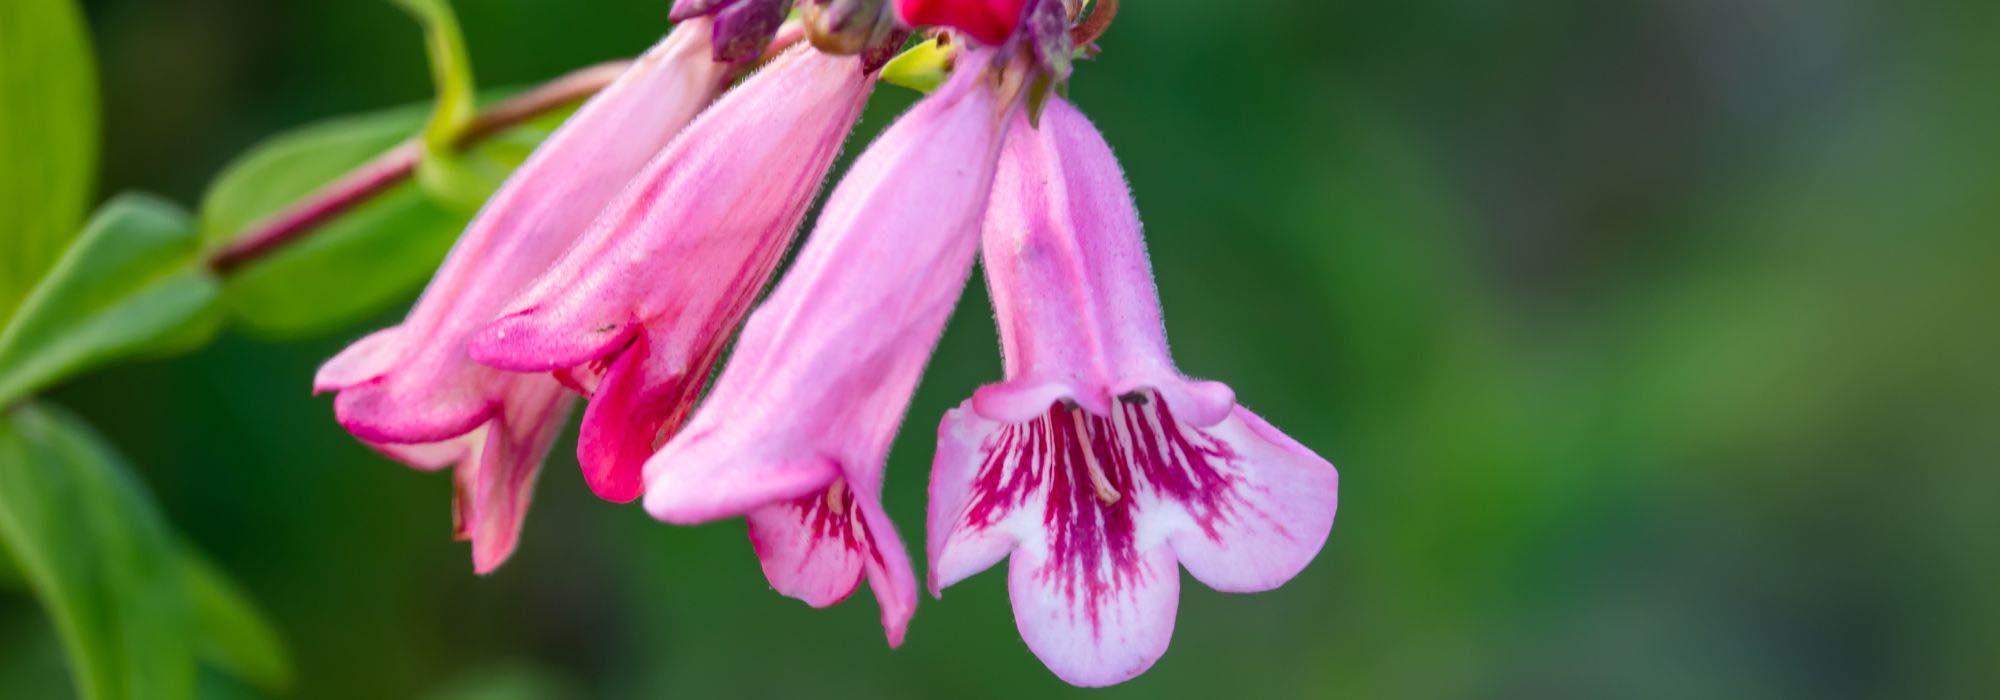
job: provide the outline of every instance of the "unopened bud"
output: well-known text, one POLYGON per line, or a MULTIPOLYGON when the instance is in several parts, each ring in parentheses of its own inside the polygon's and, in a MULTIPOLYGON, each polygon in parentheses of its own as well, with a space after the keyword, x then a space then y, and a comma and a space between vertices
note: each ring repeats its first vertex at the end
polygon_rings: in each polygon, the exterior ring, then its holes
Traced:
POLYGON ((808 0, 801 10, 809 41, 822 52, 840 55, 861 55, 868 70, 872 70, 887 62, 901 47, 909 35, 896 18, 887 0, 808 0))
POLYGON ((702 16, 713 16, 712 42, 714 59, 719 62, 742 63, 758 58, 770 44, 790 9, 793 0, 676 0, 670 15, 671 20, 678 22, 702 16))

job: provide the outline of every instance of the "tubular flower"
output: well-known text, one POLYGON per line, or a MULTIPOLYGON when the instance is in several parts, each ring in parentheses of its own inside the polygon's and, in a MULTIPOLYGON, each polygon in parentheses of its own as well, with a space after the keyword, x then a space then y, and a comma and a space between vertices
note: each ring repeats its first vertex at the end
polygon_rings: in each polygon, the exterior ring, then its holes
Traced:
POLYGON ((507 312, 473 338, 470 354, 491 367, 522 372, 556 372, 566 383, 591 396, 579 437, 579 456, 588 484, 603 498, 624 503, 641 495, 641 467, 659 442, 675 433, 693 405, 724 345, 776 267, 875 82, 858 58, 826 55, 801 44, 718 100, 661 152, 552 268, 507 307, 507 312))
POLYGON ((1337 475, 1333 466, 1237 404, 1223 384, 1187 379, 1172 364, 1140 227, 1122 172, 1109 148, 1089 121, 1061 98, 1050 98, 1038 129, 1016 118, 1006 141, 983 230, 983 255, 1005 357, 1006 382, 983 388, 943 419, 932 478, 927 531, 932 594, 1008 557, 1010 595, 1019 631, 1033 652, 1057 675, 1076 685, 1109 685, 1137 676, 1163 654, 1171 636, 1179 587, 1177 564, 1214 589, 1233 592, 1267 591, 1293 577, 1316 555, 1329 533, 1336 507, 1337 475))
POLYGON ((564 391, 549 377, 507 374, 475 364, 464 350, 469 335, 492 319, 510 297, 549 266, 629 178, 723 88, 730 67, 712 61, 706 19, 680 25, 570 119, 512 175, 474 219, 403 323, 362 338, 319 369, 315 391, 336 391, 335 416, 354 435, 391 456, 427 470, 457 462, 459 536, 472 541, 475 570, 483 574, 502 564, 514 547, 534 477, 570 405, 564 391))
POLYGON ((834 191, 813 233, 766 303, 753 314, 714 389, 683 430, 646 463, 646 507, 653 516, 670 522, 691 523, 748 513, 751 537, 768 578, 779 591, 817 606, 832 604, 852 591, 865 576, 876 595, 890 644, 899 644, 915 604, 915 584, 903 546, 879 503, 886 452, 925 364, 970 272, 977 245, 977 224, 989 194, 1002 124, 1015 107, 984 70, 959 70, 947 84, 903 116, 863 153, 834 191))

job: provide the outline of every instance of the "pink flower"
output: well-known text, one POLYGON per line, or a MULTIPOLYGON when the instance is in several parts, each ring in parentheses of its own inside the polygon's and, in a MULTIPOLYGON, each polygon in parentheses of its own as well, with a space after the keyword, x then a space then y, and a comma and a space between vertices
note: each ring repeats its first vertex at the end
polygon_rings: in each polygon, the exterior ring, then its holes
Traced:
POLYGON ((570 403, 552 378, 506 374, 474 363, 463 350, 470 334, 492 319, 511 296, 546 269, 626 182, 724 86, 729 67, 711 60, 706 19, 682 24, 571 118, 510 177, 473 221, 403 323, 363 338, 320 368, 314 390, 336 391, 335 416, 351 433, 397 459, 428 470, 457 462, 459 536, 472 539, 475 570, 483 574, 503 563, 514 547, 534 477, 570 403))
POLYGON ((915 604, 915 584, 906 553, 880 502, 885 456, 920 375, 969 274, 977 243, 977 224, 989 193, 1002 124, 1013 107, 983 70, 963 70, 896 122, 861 156, 836 189, 796 262, 747 324, 737 349, 705 403, 645 467, 647 510, 662 521, 691 523, 748 513, 751 535, 765 572, 777 590, 819 607, 837 602, 867 578, 882 608, 882 620, 891 646, 899 644, 915 604))
POLYGON ((1116 159, 1088 120, 1060 98, 1050 98, 1038 129, 1017 117, 1009 133, 984 225, 983 254, 1002 341, 1007 381, 983 388, 943 419, 929 501, 928 540, 933 594, 1008 557, 1010 591, 1018 628, 1032 651, 1057 675, 1078 686, 1110 685, 1137 676, 1163 654, 1172 632, 1179 584, 1177 564, 1219 591, 1243 592, 1273 589, 1300 571, 1322 547, 1335 515, 1337 476, 1333 466, 1235 403, 1227 386, 1185 378, 1172 364, 1138 220, 1116 159))
POLYGON ((998 45, 1011 36, 1023 17, 1025 7, 1031 0, 895 0, 895 9, 904 22, 911 26, 945 26, 963 31, 987 45, 998 45))
POLYGON ((658 443, 678 432, 727 341, 776 267, 875 83, 858 58, 832 56, 798 45, 734 89, 689 125, 591 225, 572 249, 471 341, 470 355, 490 367, 521 372, 553 372, 591 397, 580 432, 578 453, 588 484, 602 498, 623 503, 641 495, 641 468, 658 443))

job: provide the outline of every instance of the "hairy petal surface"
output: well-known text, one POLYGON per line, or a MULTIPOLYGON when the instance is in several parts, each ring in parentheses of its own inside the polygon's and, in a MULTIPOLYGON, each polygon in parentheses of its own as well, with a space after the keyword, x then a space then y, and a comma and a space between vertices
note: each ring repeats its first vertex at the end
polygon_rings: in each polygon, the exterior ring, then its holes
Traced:
POLYGON ((709 397, 681 432, 648 462, 646 508, 669 522, 699 522, 741 514, 755 507, 814 493, 844 475, 857 492, 877 489, 887 448, 924 366, 968 276, 977 242, 977 220, 984 208, 1004 113, 983 75, 966 70, 891 126, 859 159, 837 187, 809 240, 767 301, 751 317, 734 354, 709 397))
POLYGON ((989 419, 1022 422, 1044 411, 1051 401, 1066 398, 1103 415, 1115 398, 1144 390, 1158 391, 1188 419, 1204 427, 1223 420, 1234 405, 1234 393, 1221 383, 1191 380, 1176 369, 1168 349, 1161 309, 1136 210, 1115 156, 1093 125, 1066 100, 1052 97, 1046 105, 1040 128, 1019 128, 1011 133, 996 177, 994 193, 983 227, 983 257, 1003 350, 1007 381, 978 390, 973 405, 989 419))
POLYGON ((556 429, 533 421, 559 422, 568 404, 551 378, 505 374, 474 363, 464 350, 470 334, 492 319, 510 297, 549 266, 624 183, 721 89, 728 68, 710 61, 706 29, 698 21, 678 27, 609 87, 584 105, 515 172, 474 219, 403 323, 367 336, 324 364, 315 380, 316 391, 336 391, 335 416, 353 435, 421 468, 436 468, 455 454, 466 472, 457 480, 472 497, 460 500, 464 529, 490 570, 511 549, 520 514, 503 508, 494 483, 529 484, 540 459, 539 436, 556 429))
POLYGON ((759 508, 748 515, 749 535, 766 577, 780 593, 822 608, 846 599, 865 577, 876 596, 889 645, 900 646, 916 603, 916 583, 900 539, 874 495, 848 490, 845 480, 837 480, 825 490, 794 500, 759 508))
POLYGON ((518 372, 561 372, 592 393, 579 439, 579 456, 588 484, 602 498, 624 503, 640 496, 642 466, 658 444, 676 433, 691 409, 723 347, 775 269, 875 82, 858 58, 830 56, 799 45, 723 97, 672 141, 591 225, 573 247, 470 343, 471 357, 489 366, 518 372))
MULTIPOLYGON (((645 507, 656 519, 689 524, 738 515, 818 494, 842 480, 866 518, 885 572, 908 571, 907 555, 878 509, 886 454, 918 379, 970 272, 977 244, 977 224, 989 191, 1003 123, 1020 117, 1012 105, 998 98, 987 74, 967 69, 898 120, 863 153, 836 189, 794 265, 748 322, 734 354, 707 399, 684 428, 647 462, 645 507)), ((891 643, 898 641, 913 606, 914 581, 890 599, 875 581, 891 643)), ((775 576, 774 585, 820 598, 826 586, 783 583, 775 576)), ((833 574, 797 574, 800 581, 838 580, 847 573, 839 560, 833 574)), ((767 529, 769 543, 786 538, 767 529)))

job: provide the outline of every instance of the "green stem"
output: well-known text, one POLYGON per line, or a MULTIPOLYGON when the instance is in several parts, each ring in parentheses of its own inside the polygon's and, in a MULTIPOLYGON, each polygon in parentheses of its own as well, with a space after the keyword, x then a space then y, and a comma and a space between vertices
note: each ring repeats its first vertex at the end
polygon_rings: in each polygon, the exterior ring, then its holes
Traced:
POLYGON ((416 173, 419 182, 429 192, 447 204, 467 210, 476 209, 490 193, 494 178, 469 162, 455 146, 476 116, 476 87, 471 64, 461 29, 448 0, 394 0, 414 17, 424 29, 426 47, 436 92, 436 104, 422 135, 422 157, 416 173))

